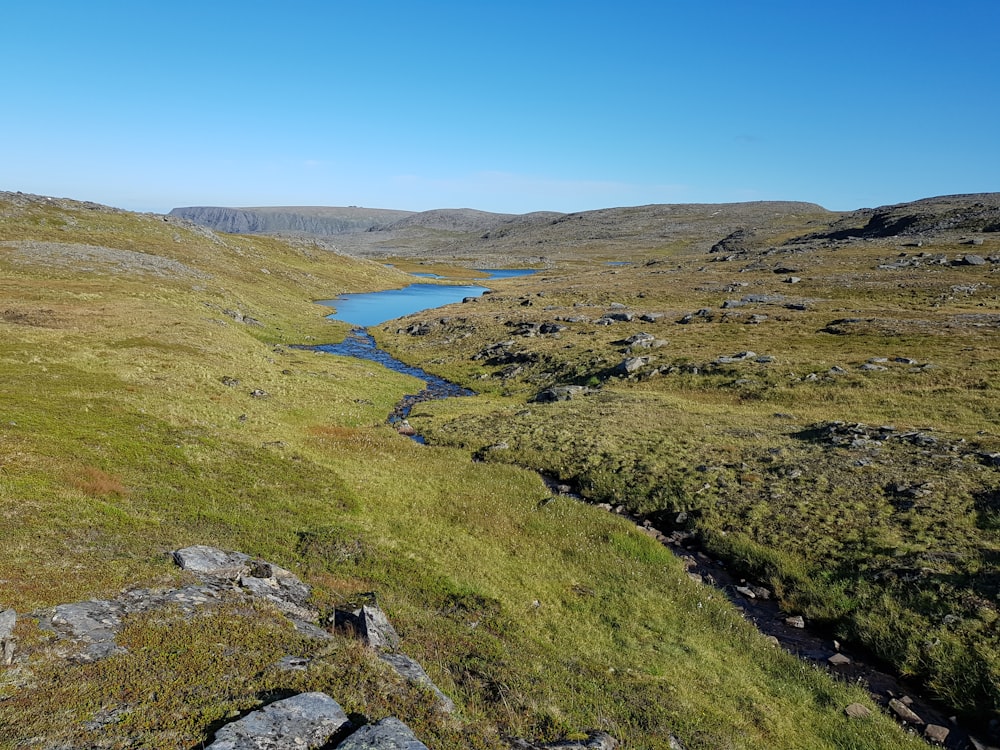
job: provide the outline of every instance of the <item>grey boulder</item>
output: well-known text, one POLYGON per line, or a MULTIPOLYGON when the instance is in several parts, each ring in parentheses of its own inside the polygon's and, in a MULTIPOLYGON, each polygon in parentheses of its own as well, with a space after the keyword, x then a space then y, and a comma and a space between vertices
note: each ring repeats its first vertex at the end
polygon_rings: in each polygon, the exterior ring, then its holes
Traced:
POLYGON ((216 733, 214 741, 207 747, 211 750, 303 750, 322 747, 342 728, 350 722, 337 702, 322 692, 312 692, 297 695, 271 704, 223 727, 216 733))
POLYGON ((337 750, 428 750, 426 745, 419 741, 409 728, 401 721, 391 716, 376 723, 362 727, 337 746, 337 750))

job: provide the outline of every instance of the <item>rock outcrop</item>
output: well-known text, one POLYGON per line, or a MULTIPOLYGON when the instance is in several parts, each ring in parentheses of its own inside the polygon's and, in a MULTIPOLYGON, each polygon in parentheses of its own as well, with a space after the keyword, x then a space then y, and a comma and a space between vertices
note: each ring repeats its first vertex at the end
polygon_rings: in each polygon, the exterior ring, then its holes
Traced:
POLYGON ((318 748, 323 746, 339 731, 350 723, 347 716, 338 703, 324 693, 310 691, 273 703, 238 720, 225 725, 216 733, 214 742, 207 746, 209 750, 268 750, 282 748, 318 748))

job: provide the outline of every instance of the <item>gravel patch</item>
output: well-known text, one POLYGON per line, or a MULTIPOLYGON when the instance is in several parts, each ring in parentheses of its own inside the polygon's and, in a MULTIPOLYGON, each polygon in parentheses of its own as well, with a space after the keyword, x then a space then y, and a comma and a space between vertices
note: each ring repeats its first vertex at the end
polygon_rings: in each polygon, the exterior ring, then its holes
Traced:
POLYGON ((166 278, 211 278, 208 274, 192 268, 176 260, 139 252, 75 243, 40 242, 27 240, 0 242, 0 247, 12 248, 14 252, 9 256, 10 261, 26 265, 43 265, 48 267, 71 268, 80 271, 102 274, 140 274, 166 278))

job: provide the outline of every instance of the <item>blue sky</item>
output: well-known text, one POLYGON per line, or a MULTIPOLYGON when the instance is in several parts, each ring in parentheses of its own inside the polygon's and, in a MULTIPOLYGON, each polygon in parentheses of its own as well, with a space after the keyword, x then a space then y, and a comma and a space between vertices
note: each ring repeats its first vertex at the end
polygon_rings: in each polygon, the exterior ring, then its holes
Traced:
POLYGON ((502 212, 565 211, 654 203, 805 200, 841 211, 951 193, 1000 191, 1000 0, 848 0, 814 4, 802 0, 611 2, 393 2, 176 0, 172 3, 51 0, 45 3, 10 2, 2 10, 5 70, 0 103, 0 189, 92 200, 128 209, 163 212, 182 205, 358 205, 415 210, 462 206, 502 212))

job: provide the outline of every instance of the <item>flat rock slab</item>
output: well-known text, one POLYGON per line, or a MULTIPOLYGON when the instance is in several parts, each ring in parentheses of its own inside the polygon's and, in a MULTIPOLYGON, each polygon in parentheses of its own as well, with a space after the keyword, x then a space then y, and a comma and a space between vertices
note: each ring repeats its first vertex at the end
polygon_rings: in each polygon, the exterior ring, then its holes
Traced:
MULTIPOLYGON (((173 559, 180 567, 193 573, 200 579, 200 584, 165 590, 135 589, 124 592, 112 600, 94 600, 60 605, 38 614, 40 626, 55 633, 62 640, 75 642, 83 648, 72 657, 84 661, 94 661, 126 651, 114 642, 126 616, 171 607, 190 614, 204 607, 235 598, 253 598, 267 601, 290 618, 298 630, 312 638, 325 640, 333 637, 313 624, 318 618, 318 612, 309 606, 310 588, 289 571, 239 552, 227 552, 201 544, 172 552, 173 559)), ((0 613, 0 660, 13 655, 13 641, 3 636, 8 611, 13 626, 13 609, 0 613)))
POLYGON ((84 644, 83 651, 77 655, 81 661, 95 661, 125 651, 114 643, 116 635, 121 626, 121 619, 125 612, 124 607, 119 603, 111 601, 95 600, 84 602, 60 605, 54 608, 51 620, 51 626, 58 634, 84 644))
POLYGON ((172 556, 178 566, 197 575, 204 581, 209 582, 213 579, 233 582, 250 595, 270 601, 285 613, 297 619, 309 622, 316 619, 319 614, 307 605, 311 590, 291 572, 276 565, 252 558, 242 552, 230 552, 204 545, 194 545, 173 552, 172 556))
POLYGON ((367 725, 359 729, 338 745, 336 750, 428 750, 427 746, 420 742, 408 727, 398 719, 390 717, 371 725, 367 725))
POLYGON ((228 552, 203 545, 196 545, 172 552, 175 561, 179 567, 197 574, 205 574, 220 577, 236 578, 244 572, 251 559, 248 555, 237 552, 228 552))
POLYGON ((301 750, 321 747, 350 721, 338 703, 324 693, 313 692, 300 694, 271 704, 221 728, 208 748, 212 750, 301 750))

